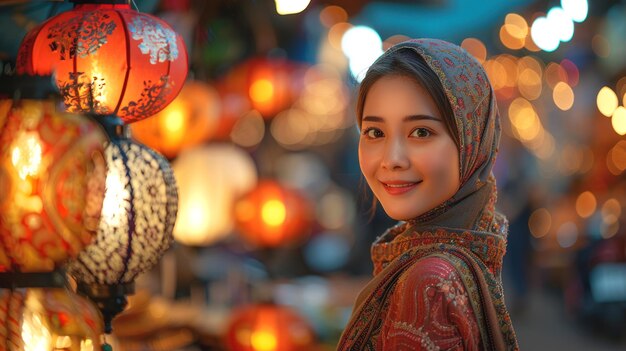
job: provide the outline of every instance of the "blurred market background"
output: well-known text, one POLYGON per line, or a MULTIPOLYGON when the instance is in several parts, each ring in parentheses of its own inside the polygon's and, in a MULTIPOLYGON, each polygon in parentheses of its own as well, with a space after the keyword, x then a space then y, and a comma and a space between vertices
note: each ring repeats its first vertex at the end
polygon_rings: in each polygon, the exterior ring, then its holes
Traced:
MULTIPOLYGON (((392 222, 381 212, 370 213, 371 200, 359 171, 353 105, 359 80, 370 63, 388 47, 407 38, 435 37, 462 45, 483 64, 497 92, 504 134, 495 171, 499 189, 498 206, 511 223, 503 276, 506 297, 522 350, 626 350, 626 106, 626 1, 546 0, 404 0, 382 1, 352 0, 133 0, 131 7, 166 20, 184 39, 190 59, 187 82, 174 102, 156 116, 132 125, 133 137, 169 158, 179 187, 179 208, 174 234, 176 241, 155 269, 141 276, 127 310, 114 321, 112 343, 117 350, 225 350, 231 339, 251 340, 245 350, 273 350, 285 343, 300 346, 283 350, 332 350, 349 316, 355 296, 371 276, 369 245, 392 222), (236 329, 249 318, 256 318, 256 329, 236 329)), ((29 30, 50 17, 71 9, 71 2, 6 0, 0 2, 0 58, 5 76, 13 73, 20 43, 29 30)))

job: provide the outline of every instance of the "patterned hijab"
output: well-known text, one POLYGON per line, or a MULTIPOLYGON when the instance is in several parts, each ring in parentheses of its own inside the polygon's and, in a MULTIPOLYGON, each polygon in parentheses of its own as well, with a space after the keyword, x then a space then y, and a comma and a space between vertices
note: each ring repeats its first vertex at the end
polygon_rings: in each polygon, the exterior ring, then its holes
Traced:
POLYGON ((450 199, 430 211, 390 229, 372 244, 372 257, 375 269, 375 277, 362 292, 357 300, 352 319, 342 337, 338 350, 358 350, 367 349, 367 344, 376 330, 376 320, 382 316, 385 296, 392 290, 398 276, 408 267, 421 258, 430 255, 443 257, 453 264, 462 277, 478 319, 485 350, 518 350, 516 339, 504 302, 500 276, 502 261, 506 248, 507 223, 505 217, 495 211, 497 192, 492 170, 497 154, 500 135, 500 123, 495 94, 486 74, 480 63, 463 49, 451 43, 434 39, 412 39, 398 44, 386 51, 381 58, 400 50, 413 49, 436 74, 444 90, 454 115, 459 143, 460 188, 450 199))

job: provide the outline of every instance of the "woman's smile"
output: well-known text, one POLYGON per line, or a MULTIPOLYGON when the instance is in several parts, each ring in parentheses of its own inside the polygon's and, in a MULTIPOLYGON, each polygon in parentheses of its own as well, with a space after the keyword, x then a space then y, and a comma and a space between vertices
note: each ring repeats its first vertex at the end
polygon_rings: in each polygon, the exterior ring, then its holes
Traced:
POLYGON ((421 181, 414 182, 400 181, 380 181, 386 191, 391 195, 401 195, 406 193, 416 188, 421 181))

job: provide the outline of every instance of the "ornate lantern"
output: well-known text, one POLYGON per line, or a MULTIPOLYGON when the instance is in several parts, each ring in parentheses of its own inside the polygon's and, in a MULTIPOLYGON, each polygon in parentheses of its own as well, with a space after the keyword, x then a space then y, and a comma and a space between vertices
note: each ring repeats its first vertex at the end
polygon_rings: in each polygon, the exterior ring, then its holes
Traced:
MULTIPOLYGON (((29 86, 15 87, 21 96, 20 100, 0 100, 0 271, 13 271, 32 272, 51 271, 69 257, 74 257, 95 236, 100 218, 104 193, 106 169, 104 154, 105 135, 97 124, 83 116, 57 112, 53 100, 35 100, 49 95, 53 89, 52 80, 40 77, 29 86)), ((6 79, 0 84, 5 88, 17 84, 6 79)), ((19 84, 24 84, 27 78, 20 78, 19 84)))
POLYGON ((135 139, 170 158, 176 157, 181 150, 197 145, 210 138, 217 128, 220 111, 220 100, 216 91, 207 84, 199 81, 193 81, 185 84, 179 95, 163 110, 148 119, 140 121, 131 125, 132 134, 135 139))
POLYGON ((0 289, 0 350, 43 351, 65 350, 72 351, 95 351, 100 349, 100 336, 102 332, 102 323, 99 313, 89 301, 64 288, 29 288, 13 290, 0 289))
POLYGON ((133 291, 133 281, 137 275, 152 268, 168 248, 173 240, 172 233, 176 216, 178 199, 176 186, 173 174, 168 162, 158 153, 126 137, 127 130, 116 117, 108 116, 111 120, 106 129, 117 131, 105 150, 108 172, 106 179, 106 190, 98 233, 93 243, 85 248, 68 266, 69 273, 78 281, 78 290, 95 301, 103 312, 105 320, 105 332, 111 332, 110 320, 125 307, 125 301, 111 297, 120 297, 133 291))
POLYGON ((273 247, 288 244, 309 234, 312 221, 312 210, 308 199, 298 191, 286 188, 273 181, 263 181, 252 191, 239 200, 235 206, 235 215, 237 227, 244 238, 251 243, 260 247, 273 247))
POLYGON ((286 307, 268 304, 261 304, 244 307, 234 313, 227 328, 226 343, 229 349, 235 351, 292 351, 311 350, 314 342, 314 334, 307 321, 292 310, 286 307))
POLYGON ((128 123, 148 117, 158 112, 174 99, 184 84, 187 72, 187 53, 182 39, 163 21, 150 15, 132 10, 127 0, 72 0, 75 4, 74 9, 54 16, 30 31, 22 42, 16 63, 18 72, 30 74, 54 74, 68 111, 93 113, 101 115, 115 114, 128 123))
POLYGON ((251 157, 243 150, 235 146, 223 144, 216 144, 188 150, 182 153, 172 164, 179 188, 180 200, 180 207, 174 233, 176 240, 184 244, 197 246, 208 245, 223 238, 232 232, 234 226, 233 209, 235 201, 241 196, 255 187, 257 183, 257 170, 251 157))

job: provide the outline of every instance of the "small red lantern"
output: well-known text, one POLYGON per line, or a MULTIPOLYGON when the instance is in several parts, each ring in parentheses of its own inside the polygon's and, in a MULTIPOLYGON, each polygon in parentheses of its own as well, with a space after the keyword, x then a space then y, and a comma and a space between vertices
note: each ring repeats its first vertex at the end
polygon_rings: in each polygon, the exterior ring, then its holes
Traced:
POLYGON ((260 247, 274 247, 287 244, 305 236, 310 232, 312 220, 312 210, 308 199, 298 191, 286 188, 273 181, 263 181, 252 191, 237 202, 235 206, 235 216, 237 227, 244 238, 251 243, 260 247))
POLYGON ((127 124, 153 115, 169 104, 182 88, 187 74, 187 53, 182 39, 163 21, 150 15, 132 10, 126 0, 97 1, 97 5, 85 0, 74 0, 74 9, 54 16, 30 31, 24 39, 19 50, 16 64, 18 72, 29 74, 54 74, 68 111, 101 114, 116 114, 127 124))
POLYGON ((235 351, 304 351, 312 349, 314 342, 314 333, 306 320, 290 308, 268 304, 261 304, 248 306, 234 312, 229 325, 226 337, 226 343, 229 349, 235 351))
POLYGON ((223 95, 227 95, 230 93, 239 93, 245 96, 249 99, 251 106, 262 114, 264 118, 269 119, 273 117, 281 111, 289 108, 298 95, 301 89, 302 81, 293 77, 299 77, 302 75, 297 66, 289 61, 281 59, 274 59, 256 58, 248 61, 233 70, 225 79, 221 85, 221 90, 223 95))

